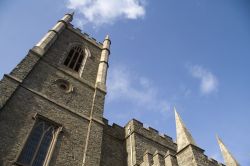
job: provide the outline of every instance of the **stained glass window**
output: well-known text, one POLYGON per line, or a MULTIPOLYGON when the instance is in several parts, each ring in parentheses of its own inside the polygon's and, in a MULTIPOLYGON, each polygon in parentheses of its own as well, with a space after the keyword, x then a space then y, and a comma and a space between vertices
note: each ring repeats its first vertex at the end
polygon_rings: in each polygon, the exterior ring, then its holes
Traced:
POLYGON ((78 72, 81 66, 82 62, 84 58, 84 53, 83 49, 82 49, 79 47, 76 46, 72 48, 69 53, 67 57, 64 62, 64 65, 78 72))
POLYGON ((17 162, 19 165, 26 166, 43 166, 44 164, 50 149, 51 149, 52 141, 56 138, 58 130, 58 127, 51 123, 47 121, 41 119, 37 119, 35 124, 23 148, 18 158, 17 162))

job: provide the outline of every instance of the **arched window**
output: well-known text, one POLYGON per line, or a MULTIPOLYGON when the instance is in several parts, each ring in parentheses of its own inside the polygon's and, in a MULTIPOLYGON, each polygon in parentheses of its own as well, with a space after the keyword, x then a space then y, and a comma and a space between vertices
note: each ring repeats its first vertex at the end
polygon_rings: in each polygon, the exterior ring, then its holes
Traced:
POLYGON ((16 162, 18 165, 33 166, 43 166, 48 164, 44 164, 49 162, 48 156, 51 156, 52 150, 57 138, 58 133, 60 132, 62 128, 56 125, 52 124, 53 123, 46 120, 43 120, 44 117, 37 115, 37 118, 34 126, 16 162))
POLYGON ((69 53, 67 57, 64 62, 64 65, 78 72, 80 68, 84 58, 84 53, 83 49, 77 46, 76 46, 72 48, 69 53))

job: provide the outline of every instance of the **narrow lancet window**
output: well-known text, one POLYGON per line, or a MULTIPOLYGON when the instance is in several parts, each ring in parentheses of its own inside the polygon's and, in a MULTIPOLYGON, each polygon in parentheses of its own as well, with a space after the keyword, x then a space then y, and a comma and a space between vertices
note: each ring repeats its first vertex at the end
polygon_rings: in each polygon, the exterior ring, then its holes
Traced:
POLYGON ((23 148, 17 160, 17 164, 23 166, 42 166, 47 165, 49 159, 51 155, 53 147, 59 131, 61 130, 61 127, 56 126, 49 122, 41 119, 37 119, 35 124, 23 148))
POLYGON ((84 53, 83 49, 82 49, 79 47, 76 46, 72 48, 69 53, 67 57, 64 62, 64 65, 72 69, 77 72, 78 72, 80 68, 84 58, 84 53))

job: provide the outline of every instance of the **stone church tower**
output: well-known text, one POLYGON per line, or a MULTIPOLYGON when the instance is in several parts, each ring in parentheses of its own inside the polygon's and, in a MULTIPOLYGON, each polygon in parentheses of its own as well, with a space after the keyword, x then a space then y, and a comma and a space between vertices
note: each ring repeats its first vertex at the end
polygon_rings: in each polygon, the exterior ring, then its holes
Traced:
MULTIPOLYGON (((157 130, 150 128, 144 128, 142 123, 134 119, 128 122, 124 127, 114 124, 110 126, 107 119, 103 118, 104 101, 106 93, 106 81, 111 42, 108 36, 105 38, 103 44, 98 42, 85 33, 81 33, 80 29, 75 29, 71 23, 73 17, 73 13, 65 15, 28 53, 26 57, 12 70, 10 74, 6 74, 0 82, 0 166, 113 166, 223 166, 216 161, 207 157, 202 149, 198 147, 176 111, 175 113, 176 119, 177 143, 172 140, 172 138, 166 135, 160 135, 157 130)), ((225 146, 220 139, 218 139, 225 161, 228 166, 237 166, 239 165, 225 146)))

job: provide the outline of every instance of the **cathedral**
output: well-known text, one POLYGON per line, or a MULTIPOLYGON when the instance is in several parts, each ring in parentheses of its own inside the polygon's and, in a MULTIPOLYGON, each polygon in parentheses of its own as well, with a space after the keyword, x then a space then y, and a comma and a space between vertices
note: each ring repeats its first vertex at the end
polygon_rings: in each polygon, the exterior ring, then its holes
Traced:
MULTIPOLYGON (((150 127, 145 128, 142 122, 132 118, 124 127, 115 124, 109 125, 108 120, 103 117, 104 105, 106 90, 106 82, 111 41, 107 35, 102 44, 69 23, 73 20, 73 13, 69 13, 56 23, 54 27, 28 52, 26 56, 9 74, 5 74, 0 83, 0 166, 224 166, 224 164, 206 156, 203 149, 197 145, 175 109, 175 114, 177 141, 173 140, 170 136, 159 134, 157 130, 150 127)), ((217 138, 226 166, 240 166, 236 160, 223 143, 220 138, 217 138)))

